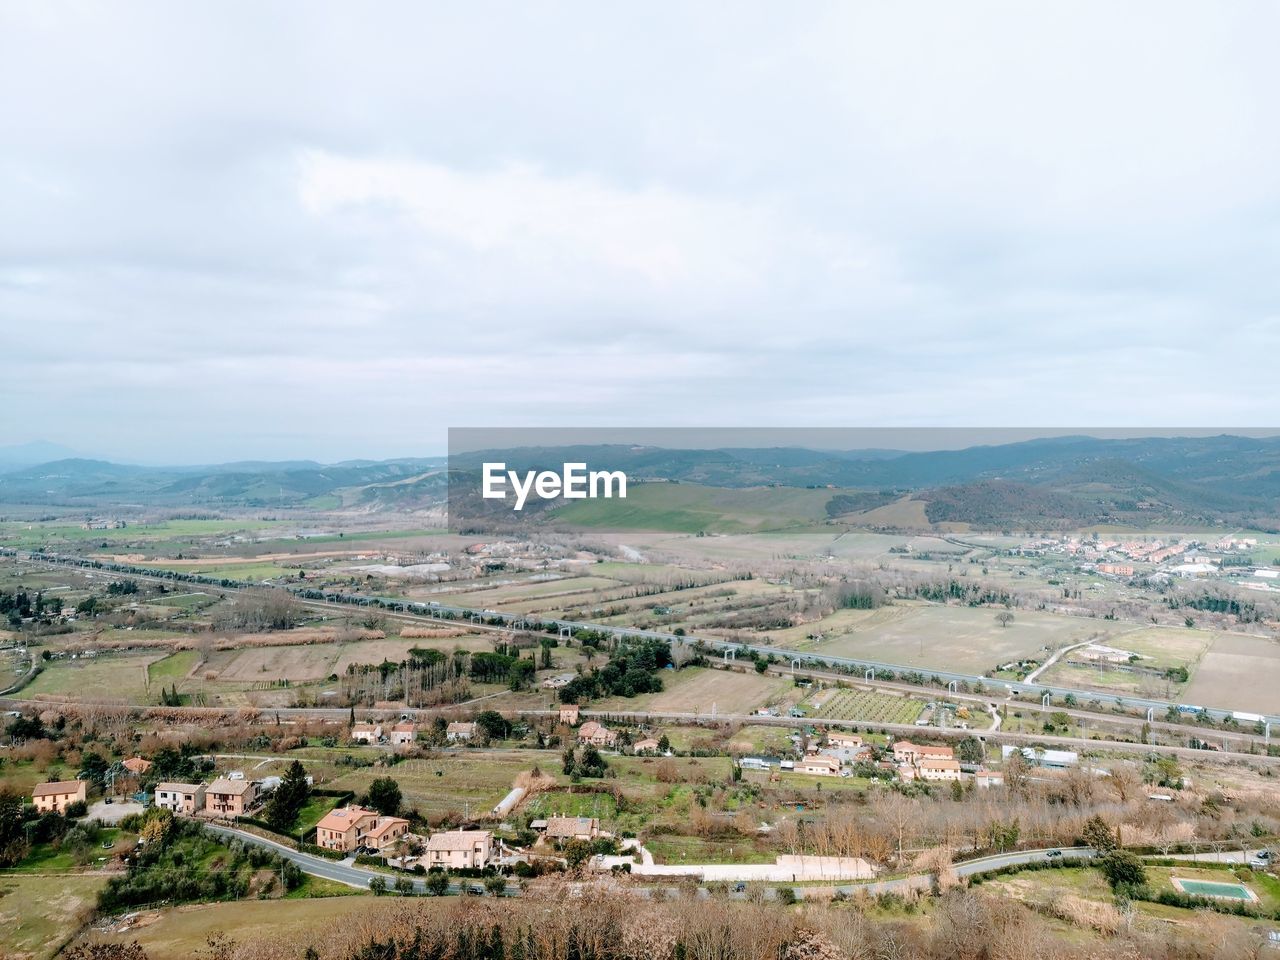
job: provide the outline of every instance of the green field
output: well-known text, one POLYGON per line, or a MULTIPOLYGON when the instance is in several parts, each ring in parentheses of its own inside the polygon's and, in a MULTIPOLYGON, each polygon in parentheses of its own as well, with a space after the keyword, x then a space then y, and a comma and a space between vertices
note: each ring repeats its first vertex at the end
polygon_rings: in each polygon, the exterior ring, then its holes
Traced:
POLYGON ((587 499, 556 509, 555 521, 576 526, 697 533, 744 533, 819 526, 826 522, 826 504, 837 491, 790 488, 763 488, 731 489, 669 483, 642 483, 629 485, 626 500, 587 499))
POLYGON ((102 876, 21 876, 0 873, 0 956, 8 960, 42 960, 53 957, 63 943, 71 937, 91 915, 97 893, 106 881, 102 876))

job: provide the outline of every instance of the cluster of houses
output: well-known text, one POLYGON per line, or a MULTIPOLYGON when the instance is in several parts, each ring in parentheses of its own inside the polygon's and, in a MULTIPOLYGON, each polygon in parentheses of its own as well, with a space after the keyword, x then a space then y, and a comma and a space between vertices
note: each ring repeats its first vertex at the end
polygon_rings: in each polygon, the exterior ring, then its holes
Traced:
POLYGON ((352 725, 351 740, 362 743, 372 745, 387 743, 397 747, 409 746, 415 743, 420 729, 419 725, 406 719, 394 724, 385 725, 374 722, 358 722, 352 725))
MULTIPOLYGON (((953 748, 948 746, 919 744, 903 740, 892 744, 891 755, 877 762, 881 768, 894 771, 903 781, 957 782, 971 778, 976 786, 984 788, 1003 784, 1003 774, 972 766, 966 769, 956 757, 953 748)), ((775 768, 782 772, 822 776, 850 776, 852 765, 876 762, 874 749, 858 735, 834 730, 828 732, 823 745, 811 744, 800 759, 778 759, 766 757, 744 757, 739 764, 744 769, 771 770, 775 768)))

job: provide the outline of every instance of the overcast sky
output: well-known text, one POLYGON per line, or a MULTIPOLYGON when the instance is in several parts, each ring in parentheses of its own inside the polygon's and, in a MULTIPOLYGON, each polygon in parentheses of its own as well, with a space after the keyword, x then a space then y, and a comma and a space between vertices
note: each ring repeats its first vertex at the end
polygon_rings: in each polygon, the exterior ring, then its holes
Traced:
POLYGON ((1276 425, 1280 406, 1280 4, 1260 2, 609 4, 40 3, 0 3, 0 327, 8 366, 0 385, 0 444, 47 439, 92 454, 145 462, 437 454, 448 426, 569 425, 1276 425))

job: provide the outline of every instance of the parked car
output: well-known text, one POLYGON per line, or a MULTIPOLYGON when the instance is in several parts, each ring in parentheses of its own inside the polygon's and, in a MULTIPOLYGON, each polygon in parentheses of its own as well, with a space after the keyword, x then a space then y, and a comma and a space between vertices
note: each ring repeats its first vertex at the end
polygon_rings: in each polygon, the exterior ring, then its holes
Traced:
POLYGON ((1055 849, 1047 852, 1046 856, 1049 858, 1057 858, 1063 856, 1063 852, 1059 849, 1055 849))
POLYGON ((1257 869, 1269 869, 1274 866, 1275 860, 1271 852, 1263 850, 1259 852, 1252 857, 1249 862, 1249 867, 1257 869))

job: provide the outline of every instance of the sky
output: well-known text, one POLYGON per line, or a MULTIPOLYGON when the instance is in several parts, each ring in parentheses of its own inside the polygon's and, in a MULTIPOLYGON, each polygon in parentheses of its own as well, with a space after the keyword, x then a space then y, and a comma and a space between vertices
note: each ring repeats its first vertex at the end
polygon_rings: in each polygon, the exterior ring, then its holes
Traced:
POLYGON ((449 426, 1277 426, 1280 341, 1280 5, 1258 2, 696 3, 627 4, 25 3, 2 0, 0 11, 0 338, 10 363, 0 386, 0 445, 47 440, 93 456, 144 463, 405 456, 443 452, 449 426))

